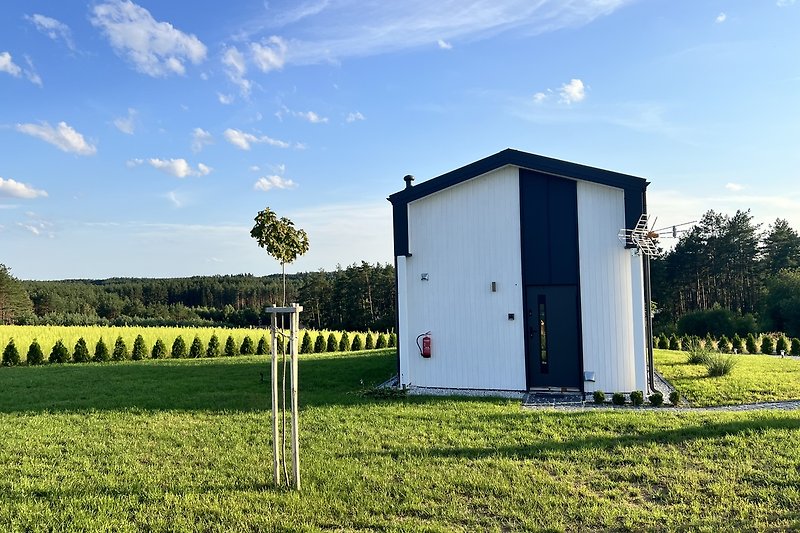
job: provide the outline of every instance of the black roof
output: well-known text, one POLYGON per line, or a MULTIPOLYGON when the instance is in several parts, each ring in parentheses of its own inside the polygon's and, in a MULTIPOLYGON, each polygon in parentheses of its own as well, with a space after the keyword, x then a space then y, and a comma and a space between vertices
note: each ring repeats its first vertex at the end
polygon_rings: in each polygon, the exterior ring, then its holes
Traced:
POLYGON ((633 228, 641 214, 646 212, 646 189, 649 182, 643 178, 551 158, 508 148, 497 153, 414 186, 408 187, 389 196, 388 200, 393 204, 394 246, 395 255, 408 255, 408 231, 407 204, 416 200, 492 171, 510 165, 546 174, 607 185, 625 190, 625 213, 626 227, 633 228))

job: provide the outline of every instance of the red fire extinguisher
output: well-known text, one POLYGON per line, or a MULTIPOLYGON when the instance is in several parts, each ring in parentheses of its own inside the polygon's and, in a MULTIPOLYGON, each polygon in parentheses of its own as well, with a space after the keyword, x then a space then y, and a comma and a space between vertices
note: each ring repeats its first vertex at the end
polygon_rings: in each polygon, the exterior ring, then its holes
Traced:
POLYGON ((424 358, 431 358, 431 340, 430 331, 429 331, 418 336, 416 340, 419 349, 420 355, 424 358), (420 339, 422 339, 421 345, 420 343, 420 339))

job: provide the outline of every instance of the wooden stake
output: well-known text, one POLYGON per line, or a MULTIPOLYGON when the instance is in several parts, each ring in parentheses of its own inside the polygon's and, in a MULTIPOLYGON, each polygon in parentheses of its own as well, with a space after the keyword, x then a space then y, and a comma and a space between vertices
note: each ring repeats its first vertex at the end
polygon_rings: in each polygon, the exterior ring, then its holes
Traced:
POLYGON ((273 453, 273 462, 274 476, 276 485, 281 485, 281 480, 280 472, 281 470, 281 461, 279 439, 278 411, 279 407, 278 402, 278 385, 277 330, 277 315, 273 312, 271 315, 271 392, 273 437, 272 441, 273 453))
POLYGON ((295 490, 300 490, 299 440, 299 417, 298 394, 298 378, 299 314, 302 309, 298 304, 291 304, 294 309, 291 318, 291 335, 292 339, 291 362, 291 400, 292 422, 292 446, 294 478, 295 490))

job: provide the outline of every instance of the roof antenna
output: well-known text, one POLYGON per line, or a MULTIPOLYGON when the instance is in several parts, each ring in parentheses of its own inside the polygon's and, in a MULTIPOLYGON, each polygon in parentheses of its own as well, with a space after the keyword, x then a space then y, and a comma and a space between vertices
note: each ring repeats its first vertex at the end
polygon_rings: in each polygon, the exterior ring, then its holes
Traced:
POLYGON ((407 189, 412 187, 412 183, 414 180, 415 179, 414 176, 409 174, 410 175, 407 175, 403 178, 406 183, 406 189, 407 189))

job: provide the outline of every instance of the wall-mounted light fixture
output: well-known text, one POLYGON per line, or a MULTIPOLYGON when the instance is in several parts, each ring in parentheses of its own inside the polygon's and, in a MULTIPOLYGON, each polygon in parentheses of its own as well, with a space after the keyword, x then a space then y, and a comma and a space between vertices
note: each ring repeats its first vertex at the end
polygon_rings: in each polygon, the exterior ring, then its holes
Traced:
POLYGON ((492 281, 491 284, 491 292, 497 292, 497 283, 494 281, 492 281))
POLYGON ((420 276, 421 281, 429 281, 429 274, 427 273, 422 273, 420 276))
POLYGON ((587 382, 595 382, 595 372, 593 371, 585 371, 584 374, 584 381, 587 382))

